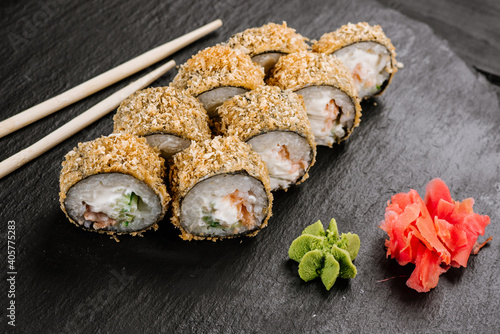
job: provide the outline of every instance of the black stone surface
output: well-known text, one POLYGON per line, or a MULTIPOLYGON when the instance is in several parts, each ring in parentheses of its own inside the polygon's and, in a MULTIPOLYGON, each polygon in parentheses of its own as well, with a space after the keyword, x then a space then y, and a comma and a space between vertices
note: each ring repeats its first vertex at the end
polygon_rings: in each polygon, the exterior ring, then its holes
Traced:
MULTIPOLYGON (((24 333, 334 333, 439 333, 497 333, 500 329, 500 248, 498 244, 500 210, 500 108, 495 90, 479 75, 470 69, 426 26, 372 1, 265 1, 244 2, 228 0, 211 3, 198 1, 81 1, 54 0, 44 1, 3 2, 1 26, 1 91, 0 110, 1 120, 39 103, 156 46, 221 17, 224 27, 172 56, 180 64, 202 48, 227 40, 233 34, 253 26, 284 21, 311 40, 348 22, 365 21, 380 24, 398 49, 398 60, 405 63, 384 96, 363 103, 362 123, 347 142, 332 149, 320 148, 310 179, 300 186, 275 195, 274 212, 268 227, 255 237, 221 242, 183 242, 166 218, 157 232, 146 232, 143 238, 122 237, 119 244, 105 236, 81 231, 67 221, 58 205, 58 178, 64 154, 79 143, 112 132, 111 114, 0 181, 1 201, 1 254, 2 277, 0 306, 2 330, 24 333), (391 195, 414 188, 422 195, 427 181, 439 176, 449 185, 454 199, 476 198, 475 211, 492 217, 485 234, 494 240, 476 256, 471 256, 467 268, 453 269, 441 276, 438 288, 422 295, 406 287, 405 282, 413 268, 385 258, 384 232, 377 227, 384 216, 384 206, 391 195), (320 282, 303 283, 298 276, 297 264, 287 258, 288 245, 309 224, 319 219, 326 223, 335 216, 341 231, 359 233, 362 243, 356 263, 359 275, 351 280, 339 280, 328 293, 320 282), (7 325, 7 221, 16 221, 16 328, 7 325)), ((52 131, 146 72, 144 71, 0 140, 1 161, 52 131)), ((152 85, 167 85, 175 75, 175 69, 152 85)))
POLYGON ((437 2, 433 0, 407 1, 403 0, 378 0, 379 2, 412 18, 426 23, 432 28, 436 35, 446 39, 450 47, 454 51, 471 66, 483 72, 486 78, 495 85, 500 85, 500 62, 497 61, 500 49, 500 2, 496 0, 477 0, 473 1, 463 0, 441 0, 437 2))

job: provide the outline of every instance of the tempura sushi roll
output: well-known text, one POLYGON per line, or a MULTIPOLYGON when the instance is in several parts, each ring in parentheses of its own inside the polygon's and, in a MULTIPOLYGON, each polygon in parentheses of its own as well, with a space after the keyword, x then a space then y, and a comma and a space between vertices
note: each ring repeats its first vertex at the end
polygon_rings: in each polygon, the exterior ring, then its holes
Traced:
POLYGON ((225 135, 236 136, 251 145, 254 151, 260 155, 266 164, 270 179, 271 190, 286 189, 291 185, 300 183, 307 179, 309 169, 315 163, 316 145, 302 98, 291 91, 281 91, 280 87, 262 86, 254 90, 226 101, 218 110, 221 117, 221 130, 225 135))
POLYGON ((313 44, 313 51, 332 55, 341 60, 352 74, 360 99, 382 94, 392 80, 394 75, 398 70, 395 57, 396 55, 395 49, 389 38, 388 39, 379 25, 371 26, 365 22, 344 25, 334 32, 324 34, 318 41, 313 44))
POLYGON ((208 124, 208 115, 198 100, 185 92, 173 87, 160 87, 156 88, 150 88, 136 92, 121 103, 114 117, 114 133, 123 132, 145 137, 148 143, 161 151, 162 156, 166 159, 189 146, 192 140, 202 141, 210 138, 211 134, 208 124))
POLYGON ((242 51, 250 56, 252 60, 263 67, 267 76, 282 55, 308 50, 307 39, 298 33, 294 29, 287 27, 286 21, 281 25, 273 23, 269 23, 261 27, 253 28, 248 29, 231 37, 227 43, 228 46, 242 51))
POLYGON ((163 218, 170 199, 163 181, 165 171, 164 166, 164 161, 155 150, 148 145, 145 139, 128 134, 114 134, 88 142, 81 143, 66 155, 60 177, 60 200, 61 208, 72 223, 87 230, 110 234, 129 234, 136 235, 150 228, 157 229, 157 223, 163 218))
POLYGON ((273 74, 267 82, 271 85, 275 85, 284 90, 291 90, 303 97, 307 113, 317 145, 322 145, 332 147, 333 143, 337 143, 348 138, 355 127, 360 123, 361 109, 353 80, 348 71, 340 61, 324 54, 308 52, 300 52, 281 57, 273 70, 273 74))
POLYGON ((266 166, 258 154, 252 151, 251 146, 242 142, 237 137, 215 137, 214 139, 201 142, 193 142, 190 147, 174 156, 170 171, 170 181, 173 197, 173 210, 172 223, 182 231, 181 237, 185 240, 200 239, 214 240, 244 235, 253 236, 266 225, 271 215, 272 196, 266 166))
POLYGON ((226 46, 217 45, 212 47, 206 48, 195 55, 180 67, 179 71, 172 83, 173 86, 180 89, 184 89, 190 94, 197 97, 207 111, 211 118, 217 116, 216 108, 229 98, 255 88, 264 83, 264 72, 263 68, 252 62, 251 58, 240 50, 236 50, 226 46))

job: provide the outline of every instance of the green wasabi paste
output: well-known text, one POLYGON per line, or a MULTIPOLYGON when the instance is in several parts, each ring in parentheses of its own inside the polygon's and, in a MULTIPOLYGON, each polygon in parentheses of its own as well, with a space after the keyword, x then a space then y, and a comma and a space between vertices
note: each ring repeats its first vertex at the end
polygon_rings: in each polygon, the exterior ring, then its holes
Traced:
POLYGON ((299 262, 298 272, 300 277, 306 282, 319 277, 328 291, 339 277, 344 278, 353 278, 357 275, 357 270, 352 261, 356 258, 360 247, 360 240, 358 235, 349 233, 339 235, 336 221, 332 218, 326 231, 324 229, 323 225, 320 220, 313 224, 305 228, 301 235, 293 241, 289 249, 289 258, 299 262))

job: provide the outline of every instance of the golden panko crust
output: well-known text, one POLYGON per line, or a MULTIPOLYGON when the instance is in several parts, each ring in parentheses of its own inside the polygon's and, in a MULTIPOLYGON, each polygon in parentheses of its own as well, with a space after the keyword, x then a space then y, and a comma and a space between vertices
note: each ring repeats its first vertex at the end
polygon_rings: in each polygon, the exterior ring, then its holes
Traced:
POLYGON ((114 132, 123 132, 133 134, 139 136, 144 136, 159 133, 171 134, 186 139, 199 141, 210 139, 211 133, 208 124, 208 116, 206 111, 197 99, 180 90, 173 87, 159 87, 155 88, 150 88, 139 91, 133 94, 122 102, 113 118, 114 122, 114 132))
POLYGON ((236 236, 218 237, 206 237, 193 235, 183 229, 180 223, 181 205, 182 200, 187 194, 196 184, 204 179, 220 174, 245 172, 262 182, 266 192, 268 200, 267 214, 261 225, 245 236, 255 236, 262 228, 266 226, 271 215, 272 202, 273 198, 271 192, 269 176, 265 164, 257 153, 251 150, 251 146, 243 142, 235 136, 223 137, 217 136, 211 140, 207 140, 202 142, 192 142, 189 148, 175 155, 171 163, 169 174, 170 184, 173 196, 172 207, 173 211, 171 220, 172 224, 181 230, 181 238, 185 240, 210 240, 215 241, 224 238, 224 239, 236 236))
POLYGON ((175 87, 180 89, 184 89, 190 94, 196 97, 202 93, 215 88, 224 86, 239 87, 251 90, 264 83, 264 69, 253 62, 250 57, 241 51, 233 49, 228 46, 217 45, 205 49, 196 54, 184 64, 180 68, 178 73, 171 84, 175 87))
POLYGON ((312 159, 310 164, 303 177, 295 183, 299 184, 308 178, 308 172, 311 166, 314 165, 316 156, 316 144, 307 115, 302 97, 290 91, 282 91, 279 87, 273 86, 261 86, 256 89, 228 100, 218 109, 219 114, 221 117, 221 132, 228 136, 236 136, 245 142, 260 134, 273 131, 290 131, 298 134, 307 140, 312 151, 312 159))
POLYGON ((236 34, 230 38, 226 45, 242 51, 252 57, 256 55, 268 52, 278 52, 286 54, 308 50, 307 39, 300 34, 296 33, 295 29, 289 28, 285 21, 281 25, 274 23, 269 23, 261 27, 251 28, 236 34))
POLYGON ((61 208, 72 223, 87 230, 111 235, 118 234, 124 234, 139 235, 146 230, 152 228, 156 230, 158 227, 157 223, 162 219, 167 209, 170 198, 163 180, 165 173, 164 161, 155 150, 150 147, 144 138, 140 138, 130 134, 115 134, 105 137, 101 137, 92 141, 81 143, 66 155, 60 175, 60 200, 61 208), (143 182, 148 186, 159 196, 162 208, 162 213, 157 222, 143 230, 129 233, 121 232, 87 229, 71 219, 66 210, 64 203, 67 193, 71 187, 80 181, 90 176, 102 173, 121 173, 130 175, 143 182))
POLYGON ((351 130, 359 125, 361 114, 361 108, 356 88, 352 77, 341 61, 326 54, 310 52, 298 52, 280 58, 273 71, 273 75, 269 79, 268 84, 277 86, 284 90, 288 89, 294 91, 311 86, 331 86, 341 90, 349 96, 353 102, 355 109, 355 115, 354 124, 351 130))
MULTIPOLYGON (((387 86, 391 82, 394 75, 398 71, 395 48, 390 39, 384 33, 380 25, 371 26, 366 22, 362 22, 355 24, 349 23, 340 27, 336 31, 324 34, 320 39, 313 44, 312 51, 327 54, 331 54, 345 47, 356 43, 365 42, 376 42, 386 47, 390 54, 391 58, 391 65, 388 71, 390 75, 387 86)), ((380 95, 385 89, 375 95, 380 95)))
POLYGON ((300 52, 281 57, 274 69, 272 75, 268 80, 268 84, 280 87, 283 90, 290 90, 295 91, 309 86, 322 85, 333 86, 343 91, 352 97, 357 97, 357 94, 352 77, 341 61, 321 53, 305 52, 300 52))

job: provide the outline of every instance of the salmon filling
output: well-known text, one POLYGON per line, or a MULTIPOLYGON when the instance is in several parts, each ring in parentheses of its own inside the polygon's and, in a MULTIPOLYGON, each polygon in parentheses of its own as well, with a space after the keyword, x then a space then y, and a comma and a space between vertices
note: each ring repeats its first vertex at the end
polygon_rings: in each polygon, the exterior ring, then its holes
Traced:
POLYGON ((339 142, 345 135, 346 131, 340 122, 339 115, 341 110, 337 104, 336 105, 334 98, 329 100, 317 101, 313 104, 311 104, 309 110, 312 110, 308 115, 311 123, 311 127, 318 139, 318 144, 325 144, 329 146, 335 142, 339 142))
POLYGON ((304 175, 305 171, 310 164, 302 158, 291 159, 287 145, 281 144, 276 144, 273 148, 262 153, 259 153, 266 164, 270 175, 271 187, 272 189, 285 188, 290 184, 295 182, 300 176, 304 175))
POLYGON ((286 161, 290 166, 288 173, 290 174, 294 174, 300 171, 301 170, 303 170, 308 167, 308 163, 302 159, 298 160, 299 161, 294 161, 290 158, 290 154, 286 145, 278 145, 279 148, 278 153, 282 160, 282 161, 286 161))
POLYGON ((273 131, 256 136, 247 142, 252 146, 253 150, 259 154, 266 165, 269 173, 271 189, 276 190, 281 188, 286 190, 291 184, 295 184, 306 172, 311 164, 313 153, 312 149, 307 140, 296 133, 288 131, 273 131))
POLYGON ((268 213, 268 198, 263 184, 257 179, 248 175, 237 173, 235 174, 221 174, 209 177, 199 182, 193 186, 182 200, 180 211, 180 224, 185 231, 191 234, 199 236, 213 236, 222 237, 242 234, 259 228, 268 213))
POLYGON ((86 210, 83 217, 84 217, 85 221, 79 221, 80 225, 85 225, 88 229, 91 224, 94 229, 102 229, 114 225, 118 222, 114 219, 110 218, 107 214, 100 212, 94 212, 92 206, 86 204, 86 210))
POLYGON ((101 201, 94 201, 94 206, 82 201, 82 203, 85 207, 85 211, 78 221, 79 225, 84 225, 86 228, 103 229, 119 224, 125 226, 127 226, 134 221, 136 215, 138 210, 138 205, 141 198, 133 192, 116 197, 115 197, 111 204, 110 203, 103 205, 102 198, 101 201))
POLYGON ((391 58, 389 52, 386 47, 378 43, 372 42, 363 42, 344 47, 333 55, 343 62, 346 67, 351 73, 360 98, 374 95, 381 91, 385 81, 389 79, 391 68, 391 58))
POLYGON ((351 98, 341 91, 334 87, 326 86, 311 86, 297 91, 297 93, 303 96, 306 109, 309 120, 318 145, 331 146, 335 143, 339 142, 347 136, 348 132, 354 125, 355 111, 351 98))
POLYGON ((250 191, 247 192, 236 189, 235 191, 219 199, 215 199, 208 204, 210 205, 202 207, 202 211, 203 215, 202 220, 211 227, 216 228, 237 229, 243 226, 249 229, 256 227, 257 223, 254 214, 254 206, 257 200, 254 194, 250 191))
POLYGON ((138 231, 146 228, 158 220, 162 210, 158 195, 143 182, 130 175, 119 173, 104 173, 92 175, 80 181, 69 189, 65 203, 66 210, 73 221, 88 229, 123 232, 129 232, 138 231))

